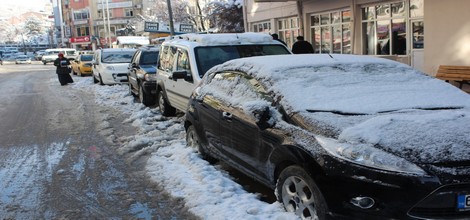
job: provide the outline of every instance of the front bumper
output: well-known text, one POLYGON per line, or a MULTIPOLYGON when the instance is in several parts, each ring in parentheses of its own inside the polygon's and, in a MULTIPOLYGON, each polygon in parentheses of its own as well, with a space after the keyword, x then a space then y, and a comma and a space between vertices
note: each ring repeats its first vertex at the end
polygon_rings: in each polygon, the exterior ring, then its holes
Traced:
POLYGON ((145 93, 147 94, 156 95, 157 90, 156 89, 156 81, 144 81, 143 83, 142 81, 142 86, 145 93))
POLYGON ((324 196, 330 211, 330 216, 334 219, 470 219, 470 210, 459 210, 457 207, 458 195, 470 195, 470 182, 458 184, 443 184, 440 179, 434 176, 421 176, 400 174, 371 169, 357 165, 330 160, 327 164, 335 164, 331 169, 326 171, 329 175, 320 176, 316 180, 324 196), (362 198, 364 197, 373 199, 374 203, 373 207, 363 208, 353 204, 352 200, 356 198, 362 198))

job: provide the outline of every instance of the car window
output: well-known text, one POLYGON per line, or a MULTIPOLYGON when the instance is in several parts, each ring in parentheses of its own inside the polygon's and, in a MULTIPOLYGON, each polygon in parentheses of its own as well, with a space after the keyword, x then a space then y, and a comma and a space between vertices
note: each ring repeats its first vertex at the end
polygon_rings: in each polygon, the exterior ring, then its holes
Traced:
POLYGON ((161 64, 160 69, 167 71, 169 71, 173 70, 174 61, 174 57, 177 51, 177 48, 175 47, 167 46, 166 48, 165 46, 162 52, 161 59, 160 58, 161 64))
POLYGON ((93 59, 93 55, 81 55, 80 60, 83 61, 92 61, 93 59))
POLYGON ((181 49, 178 51, 177 70, 184 70, 191 74, 191 70, 190 65, 188 53, 186 50, 181 49))
POLYGON ((158 56, 159 55, 158 51, 150 51, 148 52, 143 52, 140 58, 140 64, 143 65, 156 65, 158 56))
POLYGON ((273 102, 272 98, 268 94, 263 86, 254 78, 244 73, 238 72, 222 72, 214 75, 214 77, 209 81, 199 90, 199 93, 203 95, 209 95, 231 106, 247 110, 260 105, 257 105, 257 103, 269 104, 273 102))
POLYGON ((195 48, 195 52, 197 67, 199 72, 200 78, 211 68, 216 65, 221 64, 229 60, 245 57, 258 56, 266 55, 270 55, 291 54, 283 45, 239 45, 235 46, 221 46, 199 47, 195 48))
POLYGON ((136 52, 134 51, 109 51, 111 52, 106 51, 108 52, 103 52, 102 55, 101 61, 104 63, 130 63, 133 55, 136 52))

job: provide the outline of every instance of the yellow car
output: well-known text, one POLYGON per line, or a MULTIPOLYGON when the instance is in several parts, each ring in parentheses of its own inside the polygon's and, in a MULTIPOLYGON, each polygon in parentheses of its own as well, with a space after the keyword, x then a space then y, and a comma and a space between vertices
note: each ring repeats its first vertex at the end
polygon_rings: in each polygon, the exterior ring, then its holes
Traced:
POLYGON ((77 60, 72 60, 71 63, 72 68, 72 72, 74 75, 78 75, 82 76, 87 75, 92 75, 92 65, 93 55, 91 54, 80 54, 77 60))

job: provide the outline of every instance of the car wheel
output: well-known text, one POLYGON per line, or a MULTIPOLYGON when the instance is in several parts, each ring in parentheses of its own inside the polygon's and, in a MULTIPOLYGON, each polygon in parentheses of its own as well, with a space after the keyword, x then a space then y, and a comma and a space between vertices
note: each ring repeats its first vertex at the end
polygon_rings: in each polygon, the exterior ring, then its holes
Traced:
POLYGON ((327 208, 325 200, 318 187, 314 181, 305 170, 298 166, 294 165, 288 167, 282 171, 278 179, 276 187, 276 195, 279 202, 283 204, 286 211, 293 212, 302 219, 317 219, 322 220, 326 218, 327 208))
POLYGON ((208 155, 204 149, 203 148, 200 142, 200 139, 197 134, 194 126, 192 125, 190 125, 186 131, 186 145, 197 150, 202 157, 202 158, 206 160, 210 163, 213 164, 217 162, 218 161, 214 158, 208 155))
POLYGON ((165 116, 169 117, 170 116, 174 116, 176 112, 176 109, 168 104, 168 102, 164 96, 162 90, 158 90, 157 94, 158 106, 162 115, 165 116))
POLYGON ((94 74, 92 75, 93 79, 93 83, 95 84, 99 82, 96 78, 94 74))
POLYGON ((77 71, 76 73, 74 69, 72 69, 72 73, 73 75, 77 75, 77 71))
POLYGON ((154 97, 144 92, 142 84, 142 82, 139 87, 139 98, 140 102, 146 106, 151 106, 155 105, 156 99, 155 101, 154 97))
POLYGON ((43 62, 43 65, 46 65, 47 63, 48 62, 43 62))
POLYGON ((99 79, 100 85, 105 85, 102 79, 101 75, 99 75, 99 79))

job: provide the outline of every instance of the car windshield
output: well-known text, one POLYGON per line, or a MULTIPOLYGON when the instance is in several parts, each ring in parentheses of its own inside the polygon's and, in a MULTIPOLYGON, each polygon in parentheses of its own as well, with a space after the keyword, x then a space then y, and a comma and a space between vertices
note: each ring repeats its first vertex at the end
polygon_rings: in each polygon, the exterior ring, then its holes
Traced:
POLYGON ((66 55, 71 55, 75 54, 75 51, 65 51, 66 55))
POLYGON ((103 52, 102 59, 101 61, 104 63, 130 63, 134 53, 136 52, 132 50, 128 50, 130 51, 119 51, 103 52))
POLYGON ((159 53, 158 51, 151 51, 149 52, 144 52, 141 57, 140 60, 140 64, 143 65, 156 65, 157 61, 157 60, 159 53))
POLYGON ((93 57, 93 55, 81 55, 80 60, 83 61, 92 61, 93 57))
POLYGON ((284 46, 280 45, 237 45, 235 46, 219 46, 199 47, 195 48, 196 59, 197 65, 198 70, 201 77, 211 68, 216 65, 221 64, 229 60, 246 57, 259 56, 271 55, 290 54, 288 50, 284 46))

